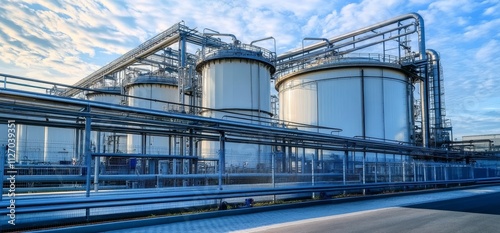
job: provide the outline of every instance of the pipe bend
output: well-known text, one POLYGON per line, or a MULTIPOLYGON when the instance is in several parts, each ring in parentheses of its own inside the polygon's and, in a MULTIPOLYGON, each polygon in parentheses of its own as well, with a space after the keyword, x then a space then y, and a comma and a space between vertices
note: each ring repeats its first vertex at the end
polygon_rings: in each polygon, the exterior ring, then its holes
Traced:
POLYGON ((433 63, 438 62, 439 62, 440 58, 440 57, 437 51, 436 51, 432 49, 427 49, 426 52, 427 55, 430 56, 431 60, 433 63))

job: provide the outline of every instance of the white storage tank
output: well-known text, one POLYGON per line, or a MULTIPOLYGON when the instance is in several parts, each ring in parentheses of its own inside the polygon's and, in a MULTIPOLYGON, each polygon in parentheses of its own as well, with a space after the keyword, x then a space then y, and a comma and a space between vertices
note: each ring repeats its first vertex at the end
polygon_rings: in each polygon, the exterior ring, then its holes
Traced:
POLYGON ((8 142, 8 124, 7 123, 3 124, 0 124, 0 132, 7 132, 5 133, 0 134, 0 140, 2 148, 5 148, 7 146, 8 142))
MULTIPOLYGON (((178 109, 178 105, 174 104, 170 104, 160 101, 165 101, 174 103, 178 103, 179 99, 179 94, 177 82, 177 79, 173 77, 153 76, 140 76, 133 79, 126 85, 126 91, 129 96, 134 96, 128 98, 128 105, 130 106, 154 110, 169 111, 178 109)), ((146 136, 146 154, 169 154, 169 137, 151 136, 146 136)), ((133 134, 129 134, 127 140, 127 149, 128 153, 140 154, 142 151, 142 139, 141 135, 133 134)), ((171 153, 175 153, 177 151, 171 151, 171 153)))
MULTIPOLYGON (((92 132, 92 142, 96 151, 103 153, 125 153, 127 150, 127 134, 118 133, 110 132, 101 132, 100 137, 100 143, 97 142, 98 135, 97 132, 92 132), (98 145, 101 148, 97 148, 98 145)), ((126 99, 121 93, 121 87, 104 87, 91 92, 87 93, 87 99, 92 101, 101 102, 108 104, 120 105, 124 103, 126 99)))
POLYGON ((45 131, 45 127, 43 126, 17 124, 17 138, 16 142, 17 150, 17 155, 16 160, 21 163, 26 164, 36 164, 44 162, 44 153, 45 131))
MULTIPOLYGON (((202 107, 207 109, 202 110, 201 115, 203 116, 255 124, 268 124, 268 120, 262 118, 271 118, 270 87, 270 79, 275 70, 272 60, 272 55, 268 50, 253 46, 241 44, 237 44, 215 49, 206 48, 202 51, 196 68, 202 75, 202 107)), ((245 144, 226 143, 225 157, 226 167, 247 168, 253 169, 264 166, 270 167, 270 147, 245 144)), ((206 159, 218 159, 219 146, 218 142, 210 142, 204 141, 201 146, 202 157, 206 159)))
POLYGON ((67 128, 51 127, 46 126, 44 130, 45 135, 43 160, 45 163, 56 164, 65 164, 67 165, 72 164, 73 159, 78 159, 78 156, 76 154, 76 130, 71 128, 67 128))
POLYGON ((124 95, 121 95, 121 88, 119 87, 102 87, 104 88, 99 88, 89 92, 86 95, 88 100, 105 103, 118 105, 123 103, 124 99, 124 95))
MULTIPOLYGON (((411 98, 412 86, 407 76, 398 64, 381 62, 376 60, 364 59, 347 59, 327 64, 311 67, 280 77, 276 82, 276 88, 279 92, 280 106, 280 119, 300 123, 343 129, 338 135, 350 137, 361 136, 406 142, 410 141, 410 128, 413 124, 411 114, 411 98)), ((319 132, 331 134, 331 130, 323 129, 313 129, 319 132)), ((311 130, 309 127, 302 130, 311 130)))

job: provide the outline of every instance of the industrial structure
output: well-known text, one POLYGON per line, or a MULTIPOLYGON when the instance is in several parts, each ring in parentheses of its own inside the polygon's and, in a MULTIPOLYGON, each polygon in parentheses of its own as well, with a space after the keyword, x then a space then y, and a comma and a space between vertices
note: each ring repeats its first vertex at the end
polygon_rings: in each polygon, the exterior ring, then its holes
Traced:
MULTIPOLYGON (((439 52, 426 48, 424 22, 420 14, 410 13, 332 38, 304 38, 301 48, 277 55, 275 38, 271 37, 256 40, 245 44, 234 35, 205 29, 201 32, 178 23, 71 86, 3 74, 4 87, 0 91, 0 130, 7 132, 10 122, 16 123, 16 168, 19 172, 18 188, 27 192, 83 189, 89 197, 91 190, 201 186, 216 187, 220 190, 229 185, 280 185, 329 184, 444 181, 499 176, 496 162, 477 165, 475 161, 497 161, 498 150, 469 150, 461 144, 452 141, 452 129, 445 112, 443 78, 439 52), (274 86, 278 99, 270 93, 274 86)), ((0 139, 9 148, 9 136, 1 134, 0 139)))

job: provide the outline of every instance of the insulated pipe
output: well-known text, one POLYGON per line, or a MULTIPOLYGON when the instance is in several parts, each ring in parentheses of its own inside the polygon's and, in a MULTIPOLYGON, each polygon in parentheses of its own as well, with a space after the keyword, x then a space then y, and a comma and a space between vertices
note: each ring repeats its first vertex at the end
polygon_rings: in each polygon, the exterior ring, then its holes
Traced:
MULTIPOLYGON (((422 17, 417 13, 410 13, 408 14, 402 15, 389 20, 378 23, 371 26, 366 27, 341 36, 332 38, 329 41, 330 44, 359 35, 365 33, 378 29, 403 20, 411 19, 415 19, 417 28, 419 29, 418 43, 419 47, 419 55, 421 60, 427 60, 425 42, 425 32, 424 21, 422 17)), ((303 48, 295 50, 278 57, 278 60, 285 59, 291 57, 320 48, 324 46, 326 42, 321 42, 303 48)))
MULTIPOLYGON (((297 133, 296 130, 281 128, 276 128, 240 122, 222 120, 222 119, 207 118, 199 116, 166 112, 157 110, 143 109, 117 105, 110 105, 105 103, 95 102, 85 100, 69 98, 57 96, 53 96, 37 93, 33 93, 19 90, 15 91, 7 89, 0 89, 0 100, 2 96, 8 96, 8 98, 12 99, 11 95, 21 97, 32 98, 43 101, 65 102, 65 104, 89 107, 101 108, 104 110, 129 112, 135 114, 149 114, 153 116, 157 116, 170 117, 182 120, 195 121, 199 121, 207 123, 218 124, 222 126, 226 126, 226 129, 230 129, 236 127, 246 128, 248 130, 263 130, 270 133, 280 133, 293 135, 297 133)), ((348 139, 349 142, 359 145, 366 144, 365 140, 328 135, 311 132, 301 132, 301 135, 306 136, 311 136, 330 140, 335 139, 340 140, 344 140, 348 139)), ((370 142, 369 144, 373 146, 393 146, 393 143, 384 143, 370 142)), ((411 146, 397 145, 398 149, 404 149, 408 150, 420 148, 411 146)))
MULTIPOLYGON (((429 125, 428 121, 429 117, 428 108, 428 88, 427 81, 428 75, 426 74, 426 80, 424 80, 420 81, 420 88, 421 110, 421 115, 422 119, 421 123, 422 135, 422 146, 427 148, 428 146, 429 148, 429 125)), ((427 74, 427 69, 425 66, 425 74, 426 72, 427 74)))
POLYGON ((274 51, 276 54, 276 41, 274 37, 270 36, 271 37, 268 37, 252 41, 250 44, 251 45, 255 44, 254 43, 267 40, 272 39, 274 43, 274 51))
MULTIPOLYGON (((91 155, 92 154, 91 149, 91 128, 92 120, 90 116, 86 116, 85 119, 85 124, 84 149, 84 153, 86 172, 86 197, 90 197, 91 174, 91 169, 92 165, 91 164, 92 160, 91 155)), ((87 107, 86 111, 90 113, 90 107, 87 107)))
POLYGON ((226 156, 225 149, 225 142, 226 138, 225 137, 225 133, 222 131, 221 130, 219 137, 220 148, 219 153, 219 162, 218 185, 219 190, 222 190, 223 188, 223 176, 225 173, 225 154, 226 156))
POLYGON ((433 81, 432 85, 434 106, 434 141, 437 145, 437 143, 441 142, 440 138, 442 126, 441 105, 441 83, 440 78, 441 80, 440 73, 440 58, 438 54, 435 50, 429 49, 425 51, 430 58, 430 72, 428 72, 432 74, 433 81))
POLYGON ((235 35, 231 34, 215 33, 203 33, 203 36, 225 36, 230 37, 232 38, 234 43, 237 43, 238 41, 235 35))

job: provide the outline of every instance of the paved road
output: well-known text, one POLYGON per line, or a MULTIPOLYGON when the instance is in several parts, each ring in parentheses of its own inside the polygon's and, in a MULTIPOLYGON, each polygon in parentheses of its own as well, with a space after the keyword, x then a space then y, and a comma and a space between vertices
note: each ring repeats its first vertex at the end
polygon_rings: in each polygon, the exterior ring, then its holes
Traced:
POLYGON ((244 215, 229 216, 213 219, 207 219, 143 227, 113 231, 130 233, 139 232, 282 232, 290 233, 299 232, 434 232, 500 232, 500 186, 458 190, 379 199, 293 209, 271 211, 244 215))
POLYGON ((305 232, 369 232, 373 233, 380 232, 451 232, 500 232, 500 193, 495 193, 462 198, 407 206, 405 207, 393 207, 333 216, 305 220, 296 222, 279 224, 246 230, 243 232, 278 233, 305 232))

